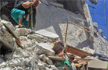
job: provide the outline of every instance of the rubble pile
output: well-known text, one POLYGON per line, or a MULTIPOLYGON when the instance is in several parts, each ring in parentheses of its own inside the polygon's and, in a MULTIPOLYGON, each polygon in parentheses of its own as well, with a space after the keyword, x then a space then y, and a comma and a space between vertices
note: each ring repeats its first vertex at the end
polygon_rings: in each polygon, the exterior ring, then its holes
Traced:
MULTIPOLYGON (((4 59, 6 62, 2 61, 2 63, 0 65, 0 70, 18 70, 16 69, 21 70, 57 70, 57 69, 53 64, 52 60, 51 60, 46 56, 51 56, 55 54, 56 53, 52 50, 52 46, 50 44, 53 42, 57 41, 59 38, 59 36, 53 33, 47 31, 43 30, 44 31, 45 31, 46 34, 49 33, 51 34, 49 37, 47 34, 46 36, 44 35, 41 34, 43 33, 39 34, 41 32, 43 32, 41 31, 39 32, 40 31, 37 32, 30 29, 22 28, 17 28, 16 26, 16 28, 9 22, 1 21, 2 27, 1 25, 1 29, 3 28, 3 30, 8 34, 3 35, 4 36, 6 35, 6 38, 4 38, 5 42, 8 42, 11 46, 13 49, 11 53, 8 53, 4 55, 1 55, 4 59), (6 30, 5 26, 3 26, 4 23, 9 24, 9 28, 10 26, 15 33, 16 31, 16 33, 19 37, 21 41, 21 45, 22 45, 24 49, 22 49, 19 47, 18 46, 15 41, 14 37, 7 31, 6 30), (52 38, 51 36, 52 34, 54 36, 52 38), (12 46, 11 44, 12 42, 12 46)), ((1 31, 0 29, 1 32, 0 33, 2 33, 2 29, 1 31)))

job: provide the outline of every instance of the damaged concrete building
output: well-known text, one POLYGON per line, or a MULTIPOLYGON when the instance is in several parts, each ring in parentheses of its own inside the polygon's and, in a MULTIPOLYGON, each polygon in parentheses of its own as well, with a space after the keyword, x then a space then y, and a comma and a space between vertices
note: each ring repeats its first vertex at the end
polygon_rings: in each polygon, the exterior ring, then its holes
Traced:
MULTIPOLYGON (((57 40, 61 40, 64 42, 66 30, 67 22, 68 24, 67 35, 66 42, 68 45, 73 46, 76 48, 80 49, 85 48, 83 47, 94 49, 92 50, 98 51, 102 53, 107 56, 108 52, 107 53, 108 43, 105 37, 102 36, 103 31, 101 29, 99 30, 97 29, 98 25, 98 23, 92 21, 92 19, 89 12, 88 6, 86 2, 86 0, 40 0, 40 2, 37 8, 36 23, 36 25, 34 29, 33 30, 25 28, 18 28, 12 25, 16 25, 16 23, 10 16, 10 11, 16 4, 14 3, 18 3, 22 1, 23 0, 3 0, 4 4, 6 1, 6 5, 4 6, 2 6, 3 4, 0 5, 0 8, 1 12, 0 12, 2 20, 0 20, 0 33, 1 49, 0 70, 43 70, 56 70, 58 69, 54 66, 52 60, 47 56, 52 56, 54 55, 54 51, 52 49, 51 43, 57 41, 57 40), (7 24, 12 30, 18 36, 21 41, 21 45, 22 45, 24 49, 19 48, 15 41, 15 38, 11 35, 3 24, 7 24), (12 51, 11 52, 5 49, 6 47, 6 43, 8 46, 12 46, 12 47, 8 49, 12 51), (4 45, 5 47, 5 48, 3 47, 4 45), (6 51, 4 52, 3 52, 4 50, 6 51)), ((92 3, 97 4, 98 1, 96 0, 90 0, 92 3)), ((107 69, 104 67, 100 69, 107 69)), ((103 64, 105 66, 107 64, 105 61, 105 65, 103 64)), ((102 66, 100 66, 95 67, 98 68, 102 66)), ((94 67, 90 65, 90 62, 89 65, 92 67, 90 68, 94 67)))

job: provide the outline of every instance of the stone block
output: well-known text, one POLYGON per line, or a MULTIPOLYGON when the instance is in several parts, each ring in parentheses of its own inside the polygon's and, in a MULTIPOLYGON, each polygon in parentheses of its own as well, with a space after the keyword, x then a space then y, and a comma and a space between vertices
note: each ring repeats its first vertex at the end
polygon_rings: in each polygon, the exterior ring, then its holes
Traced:
POLYGON ((88 67, 92 68, 105 69, 106 70, 107 68, 107 61, 96 60, 92 60, 88 62, 88 67))
POLYGON ((52 46, 46 43, 38 43, 37 46, 39 48, 48 56, 52 56, 56 53, 52 50, 52 46))

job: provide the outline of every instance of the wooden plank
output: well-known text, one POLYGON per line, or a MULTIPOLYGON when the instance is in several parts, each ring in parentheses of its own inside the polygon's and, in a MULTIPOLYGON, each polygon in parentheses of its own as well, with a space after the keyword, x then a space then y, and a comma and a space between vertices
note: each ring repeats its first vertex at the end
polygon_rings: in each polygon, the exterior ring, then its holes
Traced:
POLYGON ((72 46, 67 45, 65 49, 65 51, 74 55, 76 55, 83 58, 87 56, 92 56, 92 54, 79 49, 72 46))

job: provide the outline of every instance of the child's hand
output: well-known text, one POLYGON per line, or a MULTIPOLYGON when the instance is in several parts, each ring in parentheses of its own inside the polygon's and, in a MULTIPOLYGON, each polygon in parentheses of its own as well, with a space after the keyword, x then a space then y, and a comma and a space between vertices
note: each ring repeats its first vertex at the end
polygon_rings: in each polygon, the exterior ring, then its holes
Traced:
POLYGON ((56 56, 63 57, 64 55, 64 53, 62 52, 60 53, 56 56))

